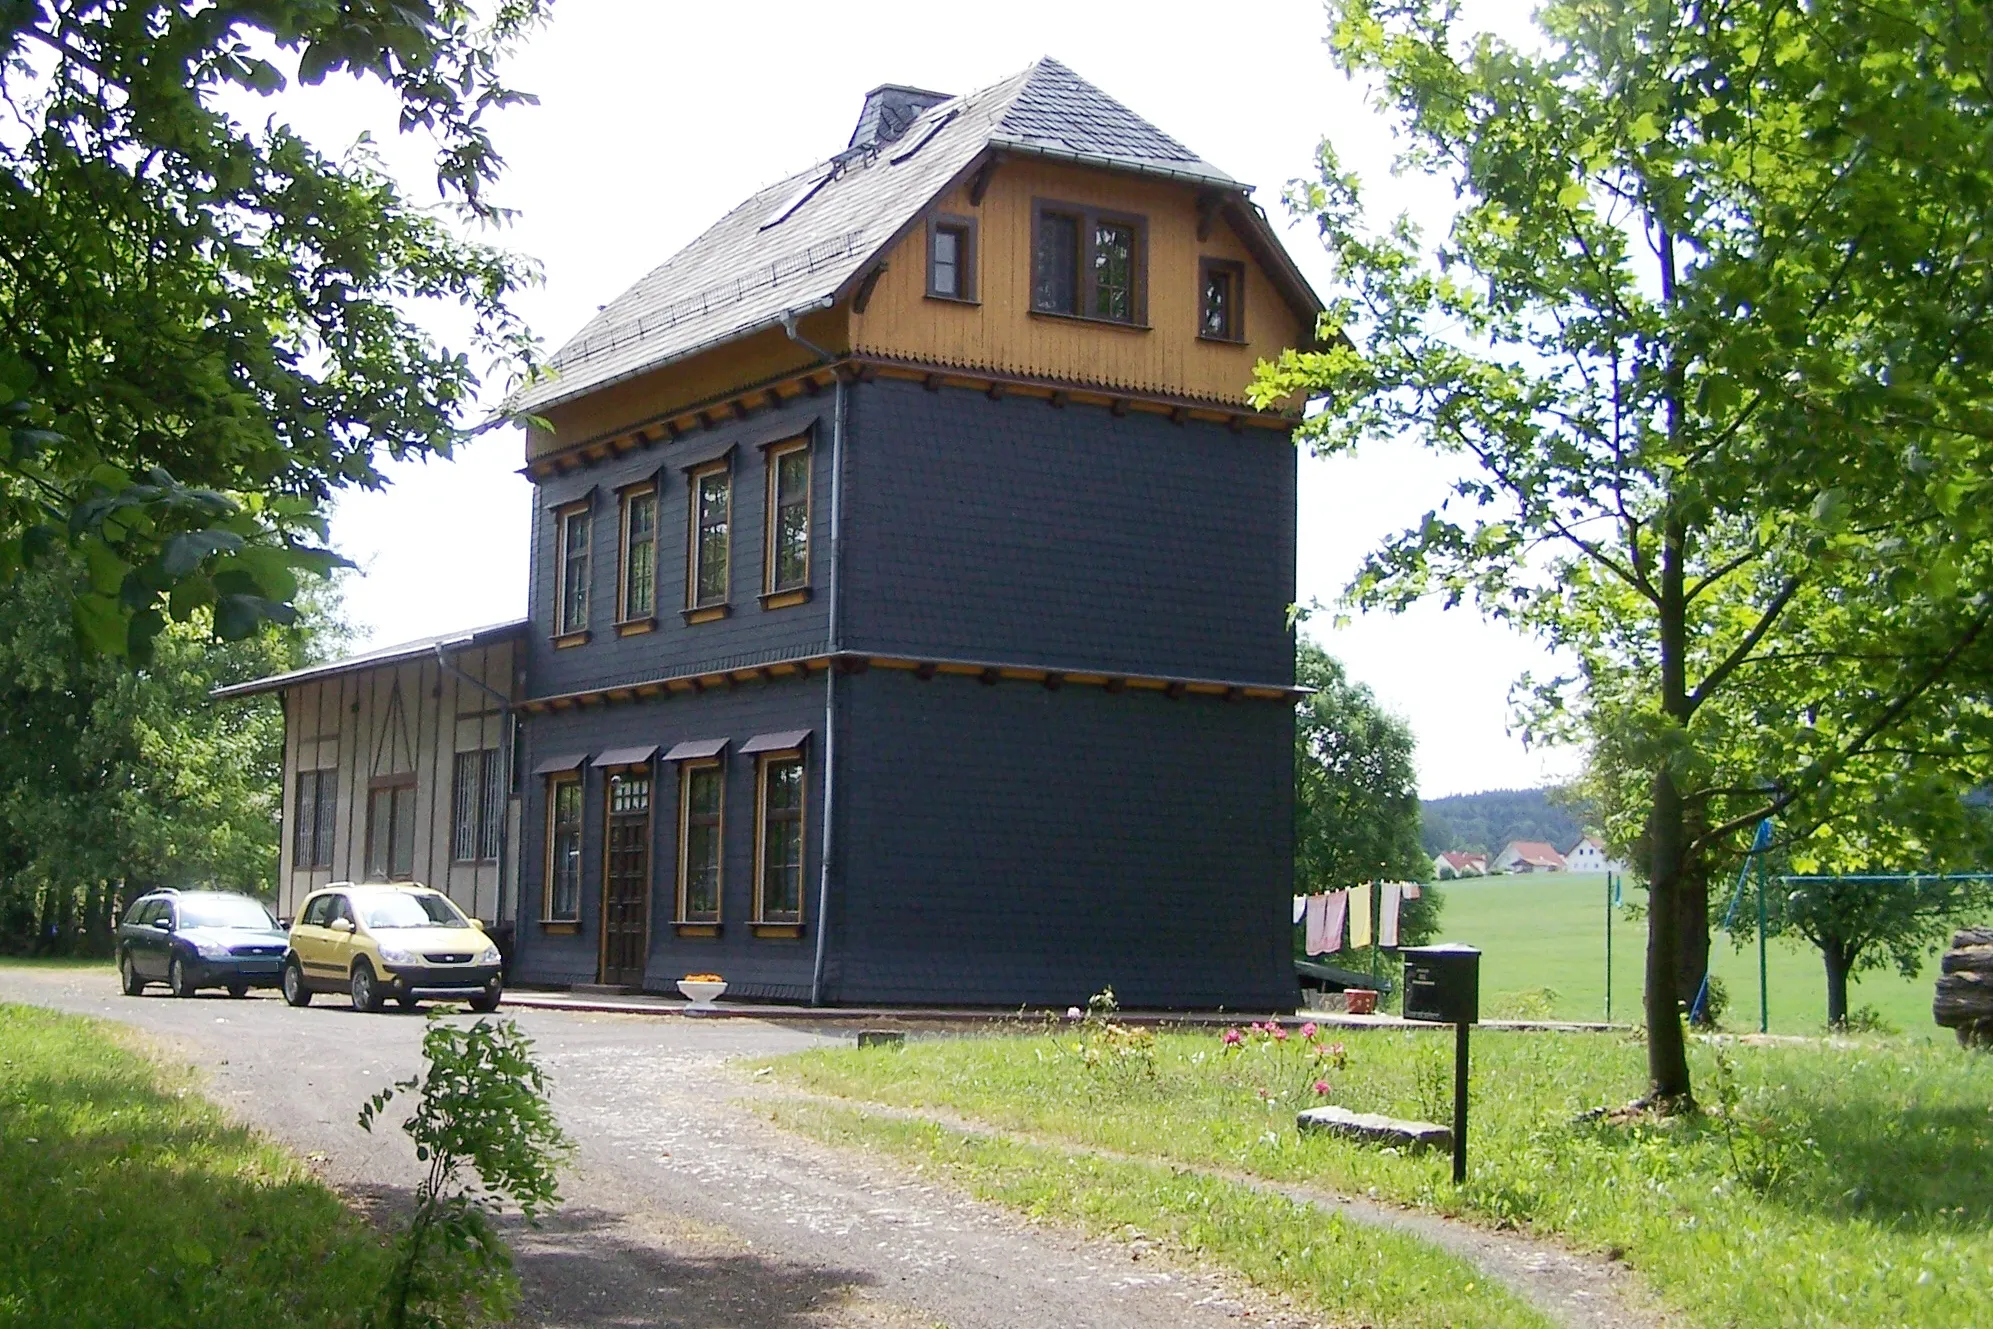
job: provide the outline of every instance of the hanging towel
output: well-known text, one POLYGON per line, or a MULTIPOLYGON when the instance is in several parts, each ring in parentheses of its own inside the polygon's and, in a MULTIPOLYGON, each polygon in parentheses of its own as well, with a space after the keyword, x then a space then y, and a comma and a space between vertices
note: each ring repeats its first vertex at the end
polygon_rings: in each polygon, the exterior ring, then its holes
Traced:
POLYGON ((1402 883, 1384 883, 1380 888, 1379 946, 1394 948, 1399 945, 1399 921, 1402 883))
POLYGON ((1326 897, 1318 894, 1306 897, 1304 909, 1305 926, 1304 933, 1304 952, 1309 955, 1321 954, 1324 948, 1324 928, 1326 897))
POLYGON ((1421 898, 1422 889, 1419 883, 1413 882, 1402 883, 1402 895, 1404 900, 1413 900, 1421 898))
POLYGON ((1324 903, 1323 945, 1318 954, 1331 954, 1341 950, 1345 918, 1348 910, 1348 892, 1338 891, 1319 897, 1324 903))
POLYGON ((1349 889, 1349 944, 1354 949, 1366 948, 1372 944, 1372 898, 1371 883, 1367 882, 1349 889))
POLYGON ((1303 923, 1307 901, 1307 897, 1295 894, 1292 898, 1292 923, 1296 925, 1303 923))

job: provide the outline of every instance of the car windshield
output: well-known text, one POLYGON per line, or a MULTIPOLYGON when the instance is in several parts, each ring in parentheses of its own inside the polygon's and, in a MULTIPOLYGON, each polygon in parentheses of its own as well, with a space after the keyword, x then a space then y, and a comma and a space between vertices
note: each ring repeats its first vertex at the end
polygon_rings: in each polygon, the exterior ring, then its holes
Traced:
POLYGON ((277 925, 262 903, 245 897, 218 896, 203 898, 183 898, 179 902, 181 928, 228 928, 269 930, 277 925))
POLYGON ((467 921, 448 899, 437 894, 386 893, 376 896, 357 898, 354 902, 364 924, 371 929, 385 929, 440 926, 451 927, 468 927, 467 921))

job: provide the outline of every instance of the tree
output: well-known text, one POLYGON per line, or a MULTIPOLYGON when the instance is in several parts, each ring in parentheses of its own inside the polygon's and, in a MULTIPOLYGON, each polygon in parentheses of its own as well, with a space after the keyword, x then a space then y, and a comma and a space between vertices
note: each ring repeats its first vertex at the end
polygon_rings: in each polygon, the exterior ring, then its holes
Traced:
POLYGON ((89 574, 64 604, 89 649, 142 660, 167 622, 205 621, 222 640, 241 640, 265 620, 290 621, 300 573, 324 574, 339 561, 325 546, 327 508, 339 488, 380 486, 379 457, 446 453, 472 431, 477 354, 501 366, 519 363, 531 342, 506 300, 534 271, 521 260, 456 235, 444 214, 404 197, 365 142, 335 161, 280 122, 241 124, 225 108, 333 76, 379 79, 400 102, 400 128, 434 137, 440 197, 469 225, 503 220, 488 191, 502 164, 486 133, 488 113, 525 99, 498 78, 498 59, 542 18, 549 0, 494 0, 488 24, 463 0, 0 0, 0 422, 0 580, 69 548, 89 574), (464 345, 444 345, 412 321, 418 305, 459 310, 464 345))
POLYGON ((53 564, 22 575, 15 594, 0 599, 0 948, 107 949, 116 904, 154 886, 213 885, 268 896, 275 880, 284 729, 281 711, 269 698, 218 705, 207 695, 216 686, 296 668, 322 658, 341 638, 336 609, 323 592, 306 593, 295 624, 217 647, 202 619, 165 628, 147 665, 137 668, 83 651, 72 634, 65 603, 82 571, 53 564))
POLYGON ((1338 271, 1328 350, 1287 353, 1258 377, 1260 401, 1317 393, 1330 402, 1301 432, 1324 453, 1400 438, 1461 458, 1463 472, 1445 502, 1370 558, 1349 591, 1357 605, 1400 608, 1423 596, 1475 600, 1578 660, 1571 677, 1528 681, 1531 736, 1606 744, 1636 838, 1651 895, 1646 961, 1649 1104, 1664 1111, 1694 1106, 1675 992, 1683 901, 1766 815, 1807 823, 1826 817, 1850 766, 1935 761, 1902 735, 1971 735, 1984 721, 1963 680, 1988 676, 1993 580, 1985 488, 1993 471, 1992 100, 1988 14, 1901 0, 1865 4, 1743 0, 1712 7, 1557 0, 1539 11, 1540 51, 1458 31, 1453 8, 1424 0, 1337 0, 1330 46, 1344 70, 1372 81, 1402 135, 1402 165, 1446 177, 1460 205, 1432 247, 1406 218, 1377 233, 1365 224, 1358 187, 1325 145, 1320 181, 1296 187, 1292 201, 1316 220, 1338 271))
MULTIPOLYGON (((1296 892, 1306 894, 1337 890, 1379 879, 1425 881, 1432 866, 1420 843, 1420 809, 1413 756, 1415 740, 1407 724, 1383 710, 1368 687, 1349 680, 1341 664, 1305 638, 1297 644, 1296 681, 1315 690, 1297 705, 1295 762, 1295 850, 1296 892)), ((1437 928, 1439 901, 1437 891, 1427 890, 1404 906, 1400 928, 1405 945, 1428 941, 1437 928)))

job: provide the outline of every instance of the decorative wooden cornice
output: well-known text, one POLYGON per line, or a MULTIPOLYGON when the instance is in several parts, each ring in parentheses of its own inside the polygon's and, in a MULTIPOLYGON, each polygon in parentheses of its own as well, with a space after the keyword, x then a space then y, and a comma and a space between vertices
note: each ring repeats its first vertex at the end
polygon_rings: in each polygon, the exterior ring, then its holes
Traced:
POLYGON ((518 704, 517 710, 533 714, 553 714, 597 706, 666 699, 683 694, 699 694, 713 688, 737 689, 753 683, 770 684, 835 669, 850 676, 875 668, 907 672, 924 683, 942 675, 972 678, 990 687, 1005 682, 1030 682, 1054 691, 1066 686, 1097 687, 1114 696, 1130 691, 1159 693, 1171 700, 1197 695, 1229 701, 1252 700, 1289 701, 1310 694, 1311 688, 1217 679, 1133 674, 1061 667, 847 651, 807 655, 738 667, 674 675, 528 699, 518 704))
POLYGON ((1071 383, 975 367, 957 367, 854 352, 837 361, 744 386, 733 392, 688 404, 558 448, 529 460, 520 473, 537 482, 627 455, 636 450, 675 443, 696 432, 725 427, 802 398, 816 397, 839 377, 869 383, 882 377, 919 383, 932 392, 949 386, 983 392, 993 401, 1009 395, 1033 396, 1057 408, 1070 404, 1104 408, 1118 418, 1134 411, 1164 415, 1179 425, 1191 420, 1225 424, 1236 433, 1252 428, 1290 433, 1299 423, 1298 415, 1130 389, 1071 383))

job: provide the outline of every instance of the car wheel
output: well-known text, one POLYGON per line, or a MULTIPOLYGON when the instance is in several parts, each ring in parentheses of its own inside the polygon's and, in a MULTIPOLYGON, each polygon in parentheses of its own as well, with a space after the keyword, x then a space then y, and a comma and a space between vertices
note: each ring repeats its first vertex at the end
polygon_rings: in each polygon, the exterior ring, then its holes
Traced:
POLYGON ((381 1005, 381 997, 373 970, 365 958, 355 962, 350 979, 350 993, 352 1006, 356 1010, 366 1012, 377 1012, 381 1005))
POLYGON ((175 955, 170 962, 168 976, 168 986, 176 998, 190 998, 195 996, 197 990, 189 974, 183 957, 175 955))
POLYGON ((135 965, 128 951, 120 955, 119 968, 123 993, 128 996, 138 996, 142 994, 146 984, 138 975, 135 965))
POLYGON ((247 996, 249 989, 246 984, 229 984, 227 990, 230 997, 234 999, 242 999, 247 996))
POLYGON ((498 1008, 502 995, 502 984, 495 980, 484 989, 469 999, 468 1004, 473 1011, 480 1013, 488 1013, 498 1008))
POLYGON ((282 973, 281 986, 285 1001, 294 1008, 308 1006, 312 998, 312 992, 306 984, 298 961, 294 958, 286 961, 282 973))

